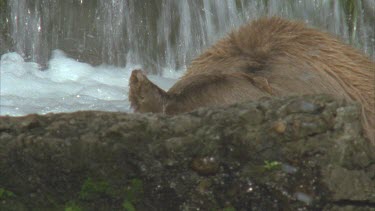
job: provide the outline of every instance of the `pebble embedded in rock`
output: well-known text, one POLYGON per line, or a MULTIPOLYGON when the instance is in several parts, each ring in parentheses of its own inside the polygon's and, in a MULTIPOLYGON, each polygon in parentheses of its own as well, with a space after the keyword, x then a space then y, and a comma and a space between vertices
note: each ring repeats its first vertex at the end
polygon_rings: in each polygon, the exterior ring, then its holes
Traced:
POLYGON ((213 175, 217 173, 219 169, 219 164, 217 160, 213 157, 205 157, 201 158, 194 158, 192 161, 191 166, 192 170, 196 172, 200 175, 204 175, 205 176, 209 175, 213 175))
POLYGON ((286 122, 281 121, 277 121, 274 125, 273 128, 277 133, 282 134, 286 131, 286 127, 287 127, 285 123, 286 122))

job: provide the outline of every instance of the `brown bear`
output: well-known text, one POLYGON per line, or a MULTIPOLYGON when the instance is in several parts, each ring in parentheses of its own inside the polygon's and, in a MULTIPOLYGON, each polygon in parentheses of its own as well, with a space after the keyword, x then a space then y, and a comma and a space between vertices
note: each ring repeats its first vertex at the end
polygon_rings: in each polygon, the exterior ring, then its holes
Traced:
POLYGON ((129 99, 133 108, 137 112, 148 112, 174 114, 190 111, 200 107, 231 104, 252 99, 257 99, 263 96, 271 95, 271 91, 266 80, 261 77, 253 77, 249 74, 238 72, 227 74, 223 73, 213 74, 201 74, 193 75, 179 81, 167 92, 158 87, 150 81, 141 70, 134 70, 130 78, 130 84, 129 99))
POLYGON ((255 100, 265 96, 281 96, 315 94, 323 93, 346 99, 361 102, 363 109, 363 125, 370 140, 375 144, 375 63, 358 51, 343 43, 333 36, 315 29, 306 27, 303 23, 286 20, 281 18, 275 17, 271 18, 263 18, 246 24, 219 41, 192 62, 185 74, 177 83, 166 92, 155 85, 138 69, 133 72, 130 79, 129 101, 136 112, 162 112, 168 114, 175 114, 189 111, 201 107, 217 105, 224 105, 249 100, 255 100))

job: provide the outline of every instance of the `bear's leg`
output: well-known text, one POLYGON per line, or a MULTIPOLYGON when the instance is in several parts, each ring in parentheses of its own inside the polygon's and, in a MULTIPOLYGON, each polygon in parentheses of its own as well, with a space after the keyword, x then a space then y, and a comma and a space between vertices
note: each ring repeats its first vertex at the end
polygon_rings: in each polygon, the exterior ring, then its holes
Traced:
POLYGON ((130 78, 129 85, 129 100, 134 111, 143 113, 148 112, 158 113, 163 112, 164 103, 167 97, 167 93, 163 90, 150 81, 146 76, 141 70, 133 70, 130 78))

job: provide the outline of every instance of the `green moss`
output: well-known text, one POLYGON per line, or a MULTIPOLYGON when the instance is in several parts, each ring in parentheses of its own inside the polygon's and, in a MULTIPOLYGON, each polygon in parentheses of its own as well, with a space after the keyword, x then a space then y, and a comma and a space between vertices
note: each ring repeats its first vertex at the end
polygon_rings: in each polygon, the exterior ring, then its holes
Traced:
POLYGON ((113 195, 113 191, 112 191, 110 186, 109 186, 108 182, 104 181, 94 181, 93 179, 89 178, 84 182, 84 183, 79 194, 80 199, 85 200, 93 200, 98 199, 104 197, 112 197, 113 195))
POLYGON ((14 197, 15 195, 14 193, 3 188, 0 188, 0 200, 2 200, 14 197))
POLYGON ((141 201, 142 201, 143 197, 143 192, 144 194, 143 188, 143 184, 142 180, 138 179, 131 179, 125 191, 125 196, 124 201, 122 204, 122 208, 127 211, 135 211, 135 205, 141 201))
POLYGON ((129 184, 125 191, 125 197, 124 201, 122 205, 123 209, 127 211, 135 211, 135 205, 141 201, 143 197, 144 191, 143 186, 143 182, 139 179, 132 179, 129 184))
POLYGON ((130 183, 125 192, 125 200, 129 201, 130 202, 135 203, 139 202, 142 197, 144 192, 143 189, 143 182, 139 179, 132 179, 130 182, 130 183))
POLYGON ((235 211, 237 210, 233 207, 227 207, 222 210, 224 211, 235 211))
MULTIPOLYGON (((121 205, 123 210, 130 211, 135 211, 136 204, 142 201, 144 192, 142 179, 135 179, 129 180, 127 187, 115 187, 111 186, 108 182, 101 180, 95 180, 91 178, 87 178, 84 182, 79 193, 79 199, 86 201, 96 201, 100 199, 106 198, 113 202, 119 200, 123 201, 121 205)), ((83 210, 74 203, 72 204, 68 204, 65 208, 65 210, 74 211, 83 210)))
POLYGON ((277 170, 281 169, 281 163, 277 161, 264 161, 264 166, 263 166, 265 170, 277 170))
POLYGON ((136 211, 135 207, 134 206, 130 201, 127 200, 126 199, 122 205, 123 209, 126 211, 136 211))
POLYGON ((82 209, 74 202, 70 202, 66 204, 64 211, 82 211, 82 209))

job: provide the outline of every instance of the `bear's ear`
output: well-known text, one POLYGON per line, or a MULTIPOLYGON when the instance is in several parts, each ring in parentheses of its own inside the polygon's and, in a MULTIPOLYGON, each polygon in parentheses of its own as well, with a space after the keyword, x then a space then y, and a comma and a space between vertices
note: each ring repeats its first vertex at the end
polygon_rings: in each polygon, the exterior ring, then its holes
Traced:
POLYGON ((146 77, 142 70, 136 69, 137 70, 133 70, 131 75, 130 80, 132 83, 136 83, 145 81, 146 79, 146 77))

